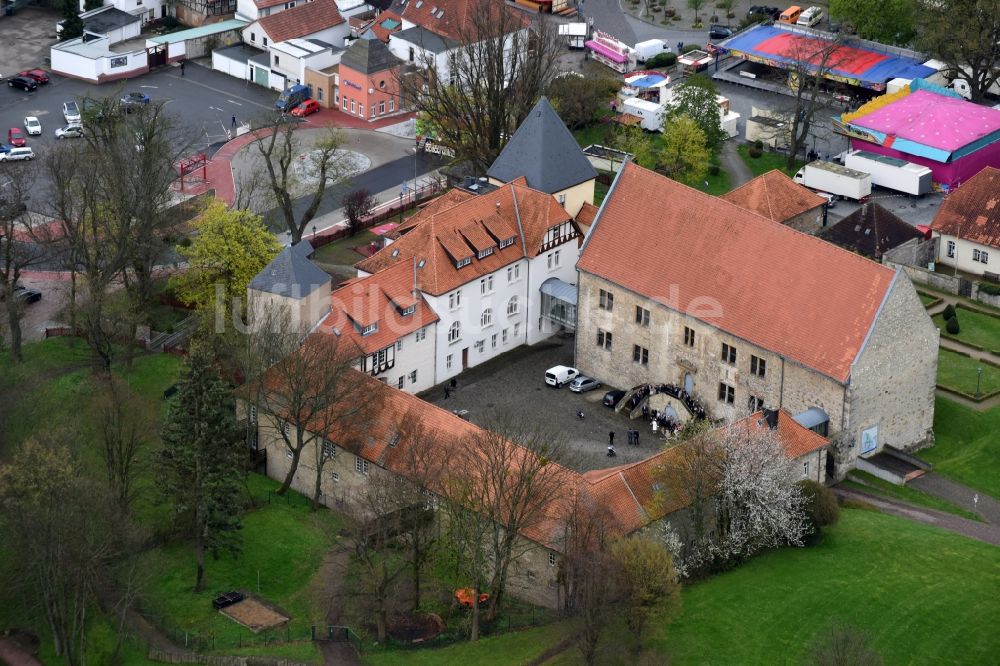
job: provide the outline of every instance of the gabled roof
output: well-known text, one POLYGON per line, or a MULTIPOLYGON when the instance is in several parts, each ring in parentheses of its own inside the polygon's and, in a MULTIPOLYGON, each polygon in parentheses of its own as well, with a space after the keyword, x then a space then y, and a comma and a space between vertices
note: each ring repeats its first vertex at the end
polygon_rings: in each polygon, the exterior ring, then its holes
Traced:
POLYGON ((431 32, 459 43, 474 41, 478 20, 486 23, 499 20, 499 13, 504 12, 514 19, 519 27, 526 27, 529 21, 516 10, 507 6, 504 0, 404 0, 394 7, 405 20, 431 32), (491 13, 490 17, 476 17, 485 10, 491 13))
POLYGON ((508 184, 486 194, 450 197, 436 205, 429 205, 396 230, 400 234, 396 240, 372 256, 358 262, 355 267, 367 273, 376 273, 397 263, 415 261, 418 287, 427 294, 440 295, 525 257, 538 256, 547 230, 571 218, 551 195, 520 185, 508 184), (494 246, 494 251, 480 259, 476 251, 494 246), (470 263, 458 269, 455 262, 468 258, 470 263), (514 239, 511 245, 499 248, 500 241, 514 239))
POLYGON ((941 234, 952 236, 991 247, 1000 248, 1000 170, 992 167, 985 167, 978 173, 956 189, 950 192, 939 209, 931 225, 932 230, 941 234))
POLYGON ((721 198, 776 222, 783 223, 796 216, 824 205, 825 200, 810 190, 798 184, 779 170, 772 170, 721 196, 721 198))
POLYGON ((415 26, 410 28, 393 32, 389 34, 389 39, 400 39, 435 54, 444 53, 461 45, 460 42, 435 33, 420 26, 415 26))
POLYGON ((141 16, 134 15, 113 6, 108 6, 102 10, 84 18, 83 23, 86 30, 103 35, 111 31, 139 21, 141 20, 141 16))
POLYGON ((414 268, 412 263, 400 262, 376 274, 350 281, 331 294, 331 311, 317 329, 321 332, 343 336, 353 342, 362 351, 367 354, 386 348, 405 336, 438 320, 438 317, 414 288, 414 268), (374 332, 363 336, 358 329, 375 323, 378 327, 374 332), (410 307, 415 307, 413 314, 403 315, 401 310, 410 307))
POLYGON ((348 47, 341 57, 340 66, 345 67, 363 74, 371 74, 389 70, 397 66, 401 61, 391 53, 386 45, 377 39, 357 39, 348 47))
POLYGON ((509 182, 520 176, 525 176, 530 187, 552 194, 597 177, 597 173, 566 126, 543 95, 515 132, 487 172, 488 176, 502 182, 509 182))
POLYGON ((834 244, 880 262, 885 252, 912 239, 921 238, 924 234, 877 203, 865 203, 860 208, 831 227, 822 231, 818 236, 834 244))
POLYGON ((312 253, 312 248, 306 240, 297 245, 285 247, 267 266, 250 281, 248 288, 258 291, 295 298, 302 298, 310 294, 318 288, 331 282, 330 276, 312 263, 307 257, 312 253))
POLYGON ((335 0, 313 0, 258 20, 259 27, 270 37, 273 42, 281 42, 289 39, 306 37, 331 27, 344 23, 344 19, 339 12, 335 0))
POLYGON ((627 162, 615 181, 586 240, 577 266, 580 271, 596 275, 744 340, 846 384, 852 367, 896 275, 892 270, 815 238, 627 162))
POLYGON ((598 207, 589 202, 584 202, 584 203, 577 215, 576 220, 582 231, 585 232, 593 223, 599 210, 598 207))

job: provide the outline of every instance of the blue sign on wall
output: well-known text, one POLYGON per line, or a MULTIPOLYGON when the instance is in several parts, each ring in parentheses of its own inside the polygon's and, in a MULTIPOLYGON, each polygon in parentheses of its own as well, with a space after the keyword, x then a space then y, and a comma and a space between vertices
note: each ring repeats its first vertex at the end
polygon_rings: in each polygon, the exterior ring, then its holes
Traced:
POLYGON ((862 455, 872 452, 877 448, 878 440, 878 426, 873 426, 861 432, 860 453, 862 455))

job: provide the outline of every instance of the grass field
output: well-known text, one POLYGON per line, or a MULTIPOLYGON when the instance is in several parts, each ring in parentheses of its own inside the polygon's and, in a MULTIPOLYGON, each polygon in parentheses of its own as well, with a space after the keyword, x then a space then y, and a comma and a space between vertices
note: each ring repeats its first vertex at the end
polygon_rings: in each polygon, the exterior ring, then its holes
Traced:
POLYGON ((364 257, 352 249, 356 247, 366 247, 374 240, 378 238, 374 233, 366 230, 358 232, 354 237, 348 236, 318 248, 313 256, 314 260, 321 263, 345 265, 352 266, 364 257))
POLYGON ((920 457, 934 464, 935 471, 1000 499, 1000 475, 996 472, 1000 458, 1000 439, 996 436, 1000 429, 1000 407, 983 412, 972 410, 940 396, 936 401, 934 426, 936 442, 934 447, 918 452, 920 457))
POLYGON ((944 349, 939 349, 937 381, 939 385, 956 390, 974 397, 977 389, 977 369, 982 368, 982 375, 979 390, 982 395, 1000 390, 1000 368, 987 364, 978 362, 972 358, 944 349))
POLYGON ((745 143, 741 143, 737 149, 740 156, 751 171, 755 177, 776 169, 781 171, 790 177, 793 177, 797 170, 804 165, 804 161, 796 160, 794 168, 790 169, 786 169, 786 162, 787 158, 784 154, 765 150, 760 157, 754 158, 749 155, 749 148, 745 143))
MULTIPOLYGON (((927 526, 871 511, 844 509, 840 523, 826 532, 822 544, 812 548, 783 549, 766 554, 737 569, 684 589, 682 614, 673 624, 653 626, 650 645, 673 664, 802 664, 811 642, 837 619, 868 629, 885 664, 992 663, 1000 648, 1000 633, 995 631, 995 616, 985 611, 983 591, 1000 589, 1000 549, 927 526)), ((376 666, 400 664, 521 664, 565 636, 566 625, 553 625, 496 638, 478 645, 461 645, 441 650, 409 651, 367 656, 365 662, 376 666)), ((630 664, 636 661, 621 649, 611 649, 601 658, 601 664, 630 664)), ((578 651, 572 646, 552 663, 568 666, 582 663, 578 651)))
POLYGON ((926 306, 939 300, 939 297, 923 293, 918 291, 918 295, 922 303, 926 306))
MULTIPOLYGON (((958 307, 956 311, 960 327, 960 333, 954 336, 958 339, 981 347, 989 351, 1000 350, 1000 318, 958 307)), ((943 315, 939 314, 932 318, 934 322, 942 332, 945 332, 945 321, 943 315)))
POLYGON ((845 486, 872 494, 954 514, 966 518, 974 520, 980 520, 978 515, 952 503, 909 486, 898 486, 889 482, 862 471, 855 470, 849 473, 848 480, 842 482, 845 486))

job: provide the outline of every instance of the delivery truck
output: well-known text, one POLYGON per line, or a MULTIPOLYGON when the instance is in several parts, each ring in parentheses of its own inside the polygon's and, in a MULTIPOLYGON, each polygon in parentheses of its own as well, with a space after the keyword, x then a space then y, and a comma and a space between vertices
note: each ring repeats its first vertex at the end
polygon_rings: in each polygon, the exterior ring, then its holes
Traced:
POLYGON ((642 63, 662 53, 669 53, 672 49, 661 39, 650 39, 636 44, 634 49, 636 57, 636 61, 642 63))
POLYGON ((932 190, 932 172, 930 168, 912 163, 903 160, 866 151, 856 150, 847 152, 844 158, 844 167, 871 174, 871 184, 916 196, 926 194, 932 190))
POLYGON ((859 171, 834 163, 816 160, 807 164, 797 172, 792 180, 809 188, 855 200, 861 200, 871 195, 871 176, 867 173, 859 171))

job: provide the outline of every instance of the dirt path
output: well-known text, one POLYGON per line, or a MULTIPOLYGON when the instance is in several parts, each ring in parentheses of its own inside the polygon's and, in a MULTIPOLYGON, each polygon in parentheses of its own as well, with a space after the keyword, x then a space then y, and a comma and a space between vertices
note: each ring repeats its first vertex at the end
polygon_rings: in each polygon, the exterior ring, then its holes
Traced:
POLYGON ((932 472, 920 476, 906 484, 924 492, 950 502, 958 506, 976 513, 985 521, 994 525, 1000 526, 1000 503, 994 497, 932 472), (974 501, 973 497, 978 497, 978 502, 974 501))
POLYGON ((752 172, 737 152, 737 144, 733 141, 725 141, 720 155, 720 160, 725 171, 729 174, 731 190, 744 184, 753 178, 752 172))
POLYGON ((876 496, 865 492, 837 486, 833 489, 839 497, 861 501, 872 506, 885 513, 917 522, 927 524, 996 546, 1000 546, 1000 526, 962 518, 945 512, 919 507, 898 501, 876 496))
MULTIPOLYGON (((319 595, 326 613, 326 622, 328 626, 342 626, 344 601, 347 591, 344 583, 354 543, 349 539, 345 539, 327 553, 317 575, 321 586, 319 595)), ((357 651, 351 642, 317 641, 326 664, 332 666, 360 666, 362 662, 357 651)), ((325 628, 317 628, 317 632, 325 631, 325 628)))

